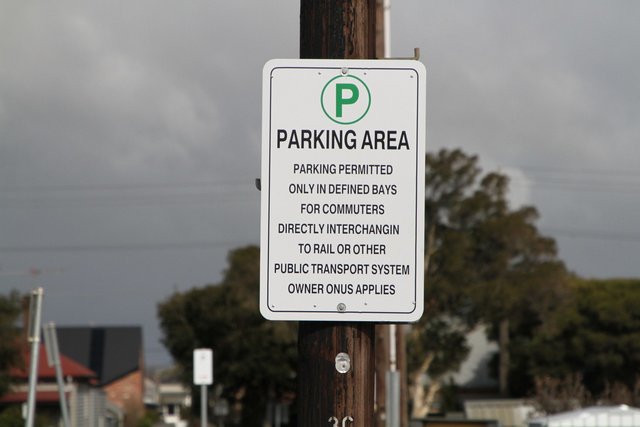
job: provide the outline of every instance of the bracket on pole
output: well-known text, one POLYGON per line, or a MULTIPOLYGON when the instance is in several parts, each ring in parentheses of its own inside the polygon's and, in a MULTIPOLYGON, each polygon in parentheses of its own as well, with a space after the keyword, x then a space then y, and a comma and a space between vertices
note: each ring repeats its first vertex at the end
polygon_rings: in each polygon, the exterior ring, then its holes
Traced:
POLYGON ((414 48, 414 56, 412 57, 403 57, 383 58, 377 58, 380 59, 399 60, 416 60, 416 61, 420 59, 420 48, 416 48, 418 47, 414 48))

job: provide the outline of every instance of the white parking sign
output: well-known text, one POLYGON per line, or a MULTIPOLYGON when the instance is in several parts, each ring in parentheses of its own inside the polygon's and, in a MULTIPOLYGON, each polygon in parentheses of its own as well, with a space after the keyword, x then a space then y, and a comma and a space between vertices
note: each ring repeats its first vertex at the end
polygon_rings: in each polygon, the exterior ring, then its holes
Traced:
POLYGON ((194 385, 209 385, 213 384, 213 351, 210 349, 195 349, 193 353, 193 369, 194 385))
POLYGON ((423 310, 424 185, 426 72, 422 63, 410 60, 272 60, 265 65, 263 73, 263 97, 261 227, 261 312, 268 320, 355 321, 402 322, 419 320, 423 310))

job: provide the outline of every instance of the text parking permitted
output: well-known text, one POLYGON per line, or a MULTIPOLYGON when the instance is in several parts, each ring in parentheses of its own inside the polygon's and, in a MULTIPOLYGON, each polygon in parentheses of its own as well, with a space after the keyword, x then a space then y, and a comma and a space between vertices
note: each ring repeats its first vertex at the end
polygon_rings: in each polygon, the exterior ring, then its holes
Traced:
POLYGON ((423 312, 424 159, 425 153, 425 96, 426 74, 421 62, 407 60, 272 60, 265 65, 263 73, 263 107, 261 197, 261 283, 260 304, 262 316, 274 320, 358 321, 393 322, 417 321, 423 312))

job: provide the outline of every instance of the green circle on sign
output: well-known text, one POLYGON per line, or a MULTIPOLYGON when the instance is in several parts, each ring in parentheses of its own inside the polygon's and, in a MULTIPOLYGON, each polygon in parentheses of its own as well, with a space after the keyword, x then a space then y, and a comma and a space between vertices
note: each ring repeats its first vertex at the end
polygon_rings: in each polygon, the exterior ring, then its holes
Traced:
MULTIPOLYGON (((371 104, 371 94, 369 89, 362 79, 352 75, 338 75, 327 82, 322 91, 320 100, 322 109, 325 115, 331 120, 336 123, 344 125, 348 125, 353 124, 361 120, 368 112, 370 108, 371 104), (354 79, 358 81, 366 90, 367 98, 367 104, 366 108, 363 113, 356 118, 347 119, 341 120, 337 117, 332 116, 328 111, 324 101, 326 89, 336 80, 341 78, 348 79, 354 79)), ((345 105, 349 105, 352 103, 348 102, 350 99, 345 100, 345 104, 345 105)), ((338 107, 338 103, 336 99, 336 110, 338 107)))

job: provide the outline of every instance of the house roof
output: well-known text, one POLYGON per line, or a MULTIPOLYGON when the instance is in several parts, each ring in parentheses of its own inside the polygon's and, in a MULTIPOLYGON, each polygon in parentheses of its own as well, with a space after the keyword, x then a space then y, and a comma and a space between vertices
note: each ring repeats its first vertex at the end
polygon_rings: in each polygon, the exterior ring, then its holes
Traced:
MULTIPOLYGON (((12 404, 26 402, 28 401, 28 392, 10 392, 0 397, 0 403, 7 404, 12 404)), ((35 399, 37 403, 55 403, 59 402, 59 391, 36 391, 35 399)))
MULTIPOLYGON (((60 364, 63 376, 66 377, 70 376, 76 379, 91 379, 97 377, 95 372, 63 354, 60 354, 60 364)), ((45 346, 41 344, 39 349, 38 360, 38 379, 56 379, 55 367, 49 366, 48 364, 45 346)), ((10 377, 22 380, 27 380, 29 376, 29 370, 31 358, 31 353, 29 346, 23 347, 23 354, 24 366, 10 368, 10 377)))
POLYGON ((97 373, 99 385, 105 385, 131 373, 142 369, 142 328, 137 326, 72 327, 57 326, 57 333, 60 352, 87 366, 97 373))

